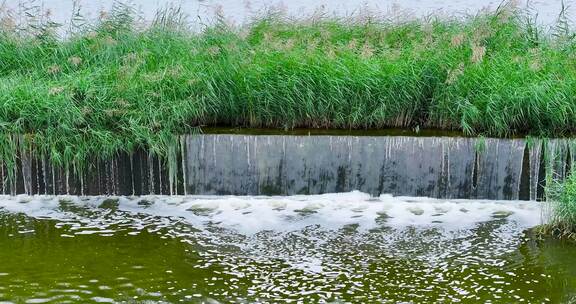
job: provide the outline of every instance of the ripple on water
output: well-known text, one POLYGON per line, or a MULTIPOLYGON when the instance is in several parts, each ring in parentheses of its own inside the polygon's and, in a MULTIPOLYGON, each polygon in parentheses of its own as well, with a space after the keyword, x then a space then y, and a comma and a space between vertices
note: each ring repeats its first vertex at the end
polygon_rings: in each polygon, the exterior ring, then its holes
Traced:
MULTIPOLYGON (((33 248, 24 258, 12 251, 0 249, 0 259, 15 262, 0 267, 0 286, 9 286, 14 295, 26 295, 30 301, 89 301, 94 302, 137 301, 277 301, 298 300, 308 302, 329 301, 376 302, 384 300, 422 302, 490 301, 495 302, 547 302, 562 299, 573 286, 554 289, 552 274, 564 279, 565 261, 560 261, 561 267, 541 263, 542 247, 536 242, 525 238, 523 231, 540 223, 540 205, 534 202, 458 201, 384 196, 374 198, 362 193, 355 192, 344 194, 284 197, 130 197, 81 199, 73 197, 0 197, 0 239, 18 249, 33 248), (17 264, 25 259, 29 264, 17 264)), ((0 288, 1 300, 15 300, 0 288)))

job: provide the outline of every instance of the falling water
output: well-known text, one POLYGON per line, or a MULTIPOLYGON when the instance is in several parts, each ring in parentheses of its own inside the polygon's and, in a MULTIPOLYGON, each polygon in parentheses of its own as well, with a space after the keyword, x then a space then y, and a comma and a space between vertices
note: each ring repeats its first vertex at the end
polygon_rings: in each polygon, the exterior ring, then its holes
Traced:
POLYGON ((2 175, 0 187, 8 195, 0 197, 0 303, 79 302, 83 303, 152 302, 252 303, 257 302, 352 303, 410 302, 571 303, 576 299, 575 245, 552 239, 535 239, 531 229, 547 221, 545 205, 533 200, 543 197, 545 182, 566 177, 574 162, 574 144, 571 140, 497 139, 455 137, 214 135, 185 135, 176 140, 163 160, 145 150, 119 154, 113 159, 54 166, 49 158, 20 144, 10 161, 17 166, 0 165, 2 175), (27 195, 23 194, 68 194, 72 195, 27 195), (168 195, 131 196, 152 193, 168 195))
POLYGON ((147 194, 203 194, 268 195, 319 194, 357 190, 374 195, 387 194, 441 198, 535 200, 543 197, 543 187, 547 177, 561 179, 565 177, 576 157, 573 141, 568 139, 539 140, 450 137, 378 136, 303 136, 206 134, 182 136, 171 149, 169 160, 160 159, 151 153, 139 150, 130 154, 124 153, 110 160, 95 160, 80 174, 70 164, 55 168, 46 156, 37 156, 29 149, 20 149, 15 173, 9 178, 9 169, 5 164, 1 171, 0 189, 6 194, 142 195, 147 194))
POLYGON ((475 198, 482 199, 535 200, 542 191, 542 170, 552 172, 559 178, 563 178, 572 161, 568 148, 569 140, 532 141, 529 145, 525 139, 496 139, 449 137, 419 137, 397 136, 366 137, 350 136, 268 136, 246 135, 204 135, 187 137, 187 186, 190 193, 207 194, 265 194, 269 195, 314 194, 359 190, 374 195, 385 193, 397 195, 422 196, 441 198, 475 198), (542 157, 542 145, 546 145, 546 161, 542 157))

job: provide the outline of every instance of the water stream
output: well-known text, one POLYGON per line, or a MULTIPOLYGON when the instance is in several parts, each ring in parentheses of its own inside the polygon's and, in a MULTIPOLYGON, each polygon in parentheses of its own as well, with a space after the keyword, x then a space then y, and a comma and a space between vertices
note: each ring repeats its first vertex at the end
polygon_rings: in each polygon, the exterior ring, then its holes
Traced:
POLYGON ((161 160, 145 151, 122 154, 111 160, 96 160, 83 172, 75 172, 71 166, 55 166, 32 150, 20 150, 11 180, 7 166, 2 166, 0 205, 0 303, 178 303, 291 303, 435 303, 439 302, 490 303, 570 303, 576 300, 576 244, 535 238, 529 229, 546 222, 546 205, 539 201, 546 178, 562 179, 573 165, 575 154, 573 140, 499 139, 446 136, 417 136, 413 134, 307 134, 296 130, 289 135, 215 134, 181 136, 174 150, 179 152, 169 160, 161 160))
POLYGON ((87 169, 81 172, 74 171, 74 166, 52 166, 49 160, 28 150, 20 150, 17 168, 12 172, 4 165, 0 171, 0 190, 5 194, 145 195, 149 194, 252 195, 283 195, 337 193, 357 190, 376 196, 384 194, 441 198, 514 200, 536 200, 542 198, 546 177, 562 179, 571 167, 576 155, 574 140, 568 139, 541 140, 537 139, 506 139, 401 135, 369 136, 345 135, 283 135, 205 134, 181 136, 174 150, 178 152, 170 160, 160 160, 145 151, 120 154, 112 160, 96 160, 83 165, 87 169))
MULTIPOLYGON (((576 303, 576 244, 534 237, 529 230, 545 221, 546 206, 541 202, 547 179, 563 179, 576 160, 575 140, 499 139, 398 133, 310 134, 295 131, 288 134, 227 134, 181 135, 170 159, 161 159, 143 150, 118 154, 114 159, 91 159, 81 172, 71 164, 56 166, 45 156, 20 147, 13 167, 0 160, 0 303, 439 303, 576 303)), ((384 14, 398 17, 410 16, 474 14, 483 8, 495 9, 502 1, 440 0, 375 1, 323 0, 270 1, 196 0, 176 1, 200 28, 220 12, 229 23, 242 24, 273 6, 291 16, 384 14)), ((25 0, 1 3, 0 11, 22 15, 50 9, 52 19, 68 28, 75 0, 36 1, 25 0)), ((540 23, 553 26, 561 7, 561 0, 532 1, 532 14, 538 13, 540 23)), ((82 15, 90 20, 112 7, 114 0, 80 1, 82 15)), ((166 2, 145 0, 134 5, 147 23, 166 2)), ((575 1, 563 1, 570 7, 575 1)))
POLYGON ((88 303, 145 301, 154 302, 231 303, 276 302, 354 302, 358 303, 399 302, 567 303, 576 297, 575 245, 555 241, 536 241, 525 234, 524 230, 541 223, 541 204, 536 202, 505 201, 452 200, 383 196, 375 197, 359 192, 338 194, 280 197, 193 196, 100 197, 82 198, 70 196, 53 197, 39 196, 1 197, 0 203, 0 301, 19 303, 62 303, 66 301, 88 303))

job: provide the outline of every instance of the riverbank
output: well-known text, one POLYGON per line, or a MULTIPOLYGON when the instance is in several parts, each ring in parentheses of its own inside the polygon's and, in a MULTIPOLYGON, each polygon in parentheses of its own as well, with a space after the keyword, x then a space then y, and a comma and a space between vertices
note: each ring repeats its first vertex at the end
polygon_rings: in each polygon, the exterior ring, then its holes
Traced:
POLYGON ((575 170, 563 181, 559 182, 551 182, 546 191, 547 201, 547 208, 546 212, 547 224, 536 227, 535 230, 536 234, 545 237, 550 236, 555 238, 564 239, 572 241, 576 241, 576 177, 575 170))
POLYGON ((289 20, 277 15, 268 15, 242 27, 229 26, 223 21, 198 33, 187 30, 178 11, 161 12, 152 25, 141 28, 128 7, 119 7, 96 24, 79 26, 69 38, 62 40, 53 35, 54 25, 38 20, 22 29, 5 17, 0 33, 0 140, 4 158, 9 159, 18 145, 33 145, 57 161, 84 159, 88 155, 108 155, 142 146, 160 154, 167 154, 175 134, 189 133, 206 126, 254 127, 291 129, 296 127, 350 129, 406 128, 415 130, 430 128, 461 131, 468 135, 510 136, 517 134, 560 137, 576 131, 576 64, 574 35, 561 23, 548 35, 525 19, 524 12, 509 7, 465 19, 395 20, 363 16, 347 19, 314 18, 303 20, 289 20), (7 134, 29 134, 16 137, 7 134))

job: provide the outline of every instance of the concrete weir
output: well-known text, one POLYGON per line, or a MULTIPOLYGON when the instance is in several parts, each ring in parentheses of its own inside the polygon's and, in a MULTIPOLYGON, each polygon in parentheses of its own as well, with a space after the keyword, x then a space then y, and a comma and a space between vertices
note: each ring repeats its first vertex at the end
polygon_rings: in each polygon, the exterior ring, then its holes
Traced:
POLYGON ((562 179, 574 163, 574 146, 569 139, 540 140, 445 137, 390 136, 343 136, 321 135, 307 136, 285 135, 250 135, 207 134, 181 136, 176 158, 169 161, 161 160, 143 151, 120 155, 110 160, 92 162, 80 175, 73 167, 53 167, 47 159, 22 152, 12 175, 4 165, 1 171, 0 190, 5 194, 139 195, 148 194, 201 194, 266 195, 319 194, 357 190, 375 195, 386 193, 404 196, 423 196, 439 198, 534 200, 541 198, 546 177, 562 179))

